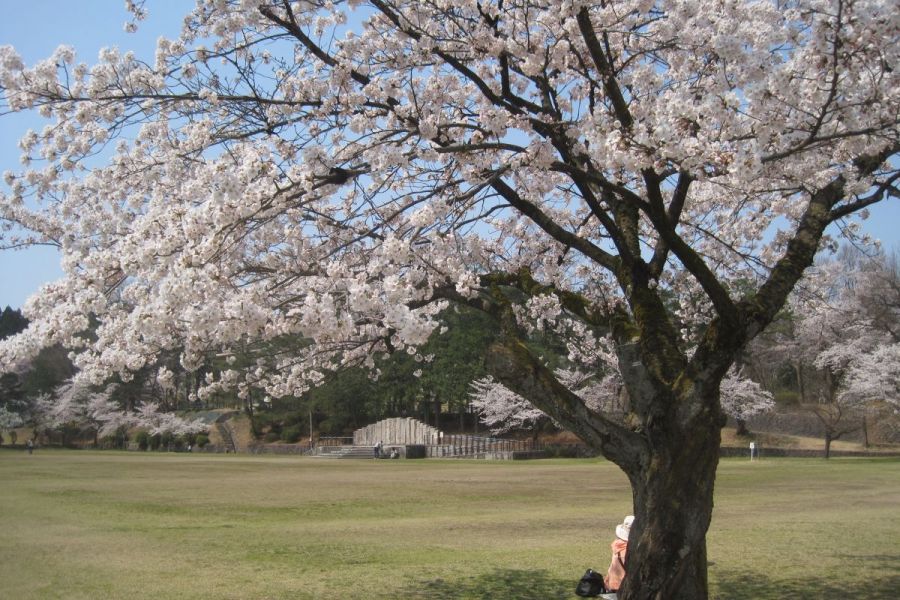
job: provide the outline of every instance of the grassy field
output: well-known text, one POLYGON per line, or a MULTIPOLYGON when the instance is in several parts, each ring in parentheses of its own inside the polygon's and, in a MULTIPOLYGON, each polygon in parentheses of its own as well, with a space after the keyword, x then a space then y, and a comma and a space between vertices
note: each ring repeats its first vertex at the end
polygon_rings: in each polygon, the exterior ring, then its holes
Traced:
MULTIPOLYGON (((77 598, 524 599, 573 598, 572 589, 585 568, 606 569, 612 528, 630 508, 630 494, 625 477, 610 463, 597 460, 510 462, 440 461, 327 461, 299 458, 40 450, 33 455, 0 450, 0 598, 77 598)), ((774 459, 757 461, 723 460, 719 470, 714 521, 708 537, 712 596, 730 600, 777 598, 819 599, 834 591, 841 598, 895 599, 900 588, 900 459, 774 459)))

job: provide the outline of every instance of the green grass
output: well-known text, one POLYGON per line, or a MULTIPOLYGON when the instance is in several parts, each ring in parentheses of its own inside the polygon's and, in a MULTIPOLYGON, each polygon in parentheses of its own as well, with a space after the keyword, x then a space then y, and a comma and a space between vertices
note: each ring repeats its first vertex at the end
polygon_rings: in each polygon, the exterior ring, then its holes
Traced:
MULTIPOLYGON (((612 528, 631 507, 626 478, 610 463, 594 460, 511 462, 441 461, 319 461, 299 458, 39 450, 34 453, 0 451, 0 598, 199 598, 532 599, 569 598, 584 568, 606 569, 612 528)), ((734 459, 720 464, 713 524, 708 537, 712 596, 730 600, 773 598, 819 599, 832 592, 870 600, 896 598, 900 585, 900 461, 893 459, 772 459, 754 463, 734 459)))

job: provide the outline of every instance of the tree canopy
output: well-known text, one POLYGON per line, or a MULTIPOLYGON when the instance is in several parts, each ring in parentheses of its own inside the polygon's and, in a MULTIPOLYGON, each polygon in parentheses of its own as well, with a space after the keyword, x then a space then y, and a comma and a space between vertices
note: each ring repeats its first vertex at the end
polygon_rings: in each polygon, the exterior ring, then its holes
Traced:
MULTIPOLYGON (((161 39, 153 61, 108 48, 93 67, 78 62, 73 48, 60 47, 48 60, 26 67, 12 47, 0 47, 0 80, 6 111, 37 110, 52 122, 21 140, 26 171, 5 175, 11 191, 0 199, 0 216, 20 227, 4 244, 50 243, 60 247, 65 278, 47 286, 26 307, 30 328, 0 345, 3 364, 24 360, 42 346, 59 343, 75 350, 79 376, 94 383, 150 365, 159 353, 177 349, 183 367, 196 370, 211 354, 251 356, 248 367, 210 375, 199 394, 236 386, 245 395, 260 387, 272 396, 298 395, 334 371, 395 351, 417 356, 450 301, 490 314, 503 333, 488 353, 489 374, 618 463, 631 478, 636 518, 622 598, 706 598, 706 545, 723 414, 718 389, 736 356, 775 316, 836 222, 853 235, 853 215, 897 193, 898 27, 893 5, 882 0, 664 1, 364 1, 199 0, 177 40, 161 39), (610 335, 630 402, 624 419, 607 418, 566 387, 524 342, 534 327, 549 327, 569 341, 570 355, 591 370, 602 336, 610 335), (309 341, 274 353, 272 341, 284 338, 309 341), (91 317, 99 320, 95 338, 83 336, 91 317)), ((144 3, 129 3, 139 23, 144 3)))

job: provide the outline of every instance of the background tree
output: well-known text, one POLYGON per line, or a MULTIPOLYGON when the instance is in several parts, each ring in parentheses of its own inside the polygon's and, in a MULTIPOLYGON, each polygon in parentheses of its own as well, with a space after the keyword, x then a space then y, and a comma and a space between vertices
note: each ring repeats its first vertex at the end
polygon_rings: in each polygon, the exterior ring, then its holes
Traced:
POLYGON ((721 385, 721 399, 723 411, 737 422, 737 435, 745 435, 749 433, 746 428, 746 423, 749 418, 771 411, 775 408, 774 396, 753 380, 742 376, 739 370, 733 367, 723 379, 721 385))
POLYGON ((0 201, 0 215, 27 231, 6 244, 55 243, 61 248, 66 278, 44 288, 28 308, 29 329, 0 345, 4 365, 26 360, 41 346, 61 343, 75 351, 78 377, 96 383, 152 365, 159 353, 176 349, 187 371, 199 369, 210 354, 244 353, 250 364, 213 375, 204 388, 236 387, 243 399, 259 388, 273 397, 296 396, 348 365, 374 367, 377 356, 392 352, 419 353, 449 301, 469 305, 494 319, 502 332, 488 353, 487 372, 619 465, 630 479, 636 516, 622 598, 707 598, 706 545, 722 424, 721 384, 738 353, 774 319, 822 243, 826 228, 897 192, 898 43, 892 4, 875 0, 798 0, 790 2, 478 2, 242 0, 198 3, 178 40, 161 40, 153 62, 108 49, 93 68, 76 62, 73 49, 61 47, 49 60, 27 68, 11 47, 0 48, 0 81, 8 111, 35 109, 55 121, 21 140, 27 172, 6 175, 12 191, 0 201), (598 337, 611 333, 630 407, 623 422, 594 411, 548 369, 526 344, 530 328, 553 327, 579 349, 582 367, 590 368, 598 337), (305 344, 273 355, 272 342, 303 338, 305 344), (92 314, 99 321, 94 339, 82 335, 92 314), (110 159, 96 168, 90 158, 105 151, 110 159))
MULTIPOLYGON (((0 433, 9 432, 11 443, 15 444, 17 440, 15 429, 24 424, 23 413, 27 409, 27 404, 21 381, 20 372, 9 371, 11 372, 0 372, 0 433)), ((21 332, 27 325, 27 321, 19 310, 14 310, 7 306, 0 314, 0 340, 21 332)))
MULTIPOLYGON (((28 425, 37 400, 40 396, 51 391, 73 375, 73 368, 65 350, 59 344, 40 349, 31 360, 19 364, 0 366, 0 411, 5 411, 7 427, 11 435, 17 437, 13 427, 28 425)), ((4 339, 24 331, 29 323, 20 310, 7 306, 0 315, 0 339, 4 339)))
POLYGON ((823 376, 817 384, 807 384, 804 391, 817 394, 807 404, 822 424, 825 438, 825 458, 830 457, 831 443, 860 428, 860 420, 865 412, 859 398, 844 395, 840 393, 847 372, 857 353, 868 353, 877 342, 871 337, 868 322, 863 315, 855 312, 853 304, 847 298, 837 299, 838 305, 824 305, 809 308, 809 312, 800 323, 798 339, 815 370, 808 370, 823 376))
POLYGON ((345 434, 372 421, 394 416, 413 416, 441 428, 457 428, 461 431, 473 425, 469 405, 469 383, 484 375, 484 355, 497 333, 495 323, 480 312, 464 306, 449 308, 440 316, 447 331, 434 333, 415 354, 397 353, 379 358, 375 363, 374 371, 362 368, 349 368, 333 374, 326 382, 297 398, 272 399, 271 407, 276 413, 293 410, 306 414, 312 408, 324 419, 321 424, 324 433, 334 435, 345 434), (456 413, 454 423, 448 420, 451 412, 456 413))
MULTIPOLYGON (((831 334, 826 347, 815 357, 815 365, 824 370, 832 389, 829 413, 819 408, 817 412, 826 424, 835 422, 842 412, 849 412, 857 418, 864 435, 865 444, 869 444, 869 417, 880 415, 875 421, 882 422, 896 416, 897 389, 896 380, 896 348, 900 341, 900 276, 898 272, 896 255, 868 257, 857 251, 844 249, 834 267, 838 269, 836 294, 826 308, 832 314, 831 334)), ((843 426, 842 433, 852 429, 848 424, 843 426)))
POLYGON ((891 343, 877 346, 873 351, 858 357, 853 363, 848 372, 842 392, 849 400, 868 404, 873 403, 887 403, 896 413, 900 406, 900 343, 891 343))
POLYGON ((829 456, 832 441, 861 430, 868 446, 868 423, 876 415, 880 415, 878 422, 891 420, 889 400, 892 396, 890 377, 891 346, 897 343, 896 320, 900 315, 900 292, 893 260, 879 253, 868 256, 856 250, 843 248, 835 260, 821 260, 804 289, 792 299, 790 326, 778 328, 764 343, 755 345, 752 354, 769 362, 789 362, 796 378, 796 388, 801 404, 818 417, 825 437, 825 456, 829 456), (882 360, 886 375, 876 375, 875 363, 882 360))
POLYGON ((511 391, 501 384, 497 383, 490 377, 471 381, 471 404, 473 409, 479 416, 480 421, 485 425, 495 434, 501 434, 516 430, 531 430, 538 431, 539 427, 550 420, 546 413, 536 408, 521 396, 511 391))
POLYGON ((4 339, 22 331, 27 327, 28 321, 22 314, 20 310, 7 306, 0 314, 0 339, 4 339))
POLYGON ((15 429, 24 425, 23 412, 25 405, 24 396, 18 376, 14 373, 3 373, 0 377, 0 433, 8 432, 12 444, 16 443, 18 437, 15 429))

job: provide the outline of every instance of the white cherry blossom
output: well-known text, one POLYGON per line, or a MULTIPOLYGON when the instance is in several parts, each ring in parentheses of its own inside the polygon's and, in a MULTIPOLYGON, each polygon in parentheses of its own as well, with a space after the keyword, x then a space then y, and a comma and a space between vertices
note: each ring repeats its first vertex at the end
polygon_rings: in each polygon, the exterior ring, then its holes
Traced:
MULTIPOLYGON (((34 110, 47 119, 47 126, 22 138, 23 168, 5 176, 9 189, 0 196, 3 247, 51 243, 60 249, 65 277, 41 290, 24 308, 32 326, 0 344, 0 363, 7 370, 54 342, 72 348, 80 379, 96 383, 154 365, 162 352, 178 352, 183 367, 196 370, 216 354, 247 356, 248 368, 212 372, 205 394, 228 385, 245 397, 255 388, 271 396, 301 393, 335 370, 392 351, 415 351, 439 325, 448 302, 463 302, 495 315, 506 335, 489 357, 495 379, 530 397, 624 468, 646 506, 635 507, 639 525, 631 561, 652 560, 657 569, 630 569, 622 597, 705 597, 705 533, 709 519, 722 406, 717 392, 737 353, 772 320, 826 238, 825 228, 897 193, 899 33, 894 4, 883 0, 593 2, 356 0, 324 2, 198 0, 178 39, 160 41, 154 58, 108 48, 89 66, 68 47, 29 67, 11 46, 0 46, 0 112, 34 110), (570 353, 590 362, 591 341, 609 335, 630 401, 630 415, 621 423, 602 418, 519 345, 525 323, 571 332, 570 353), (691 518, 666 524, 653 519, 676 506, 691 518), (652 543, 671 536, 691 551, 680 555, 652 543), (677 591, 665 589, 665 573, 684 573, 677 591), (688 468, 696 472, 666 479, 653 474, 688 468)), ((130 3, 134 27, 151 7, 130 3)))

